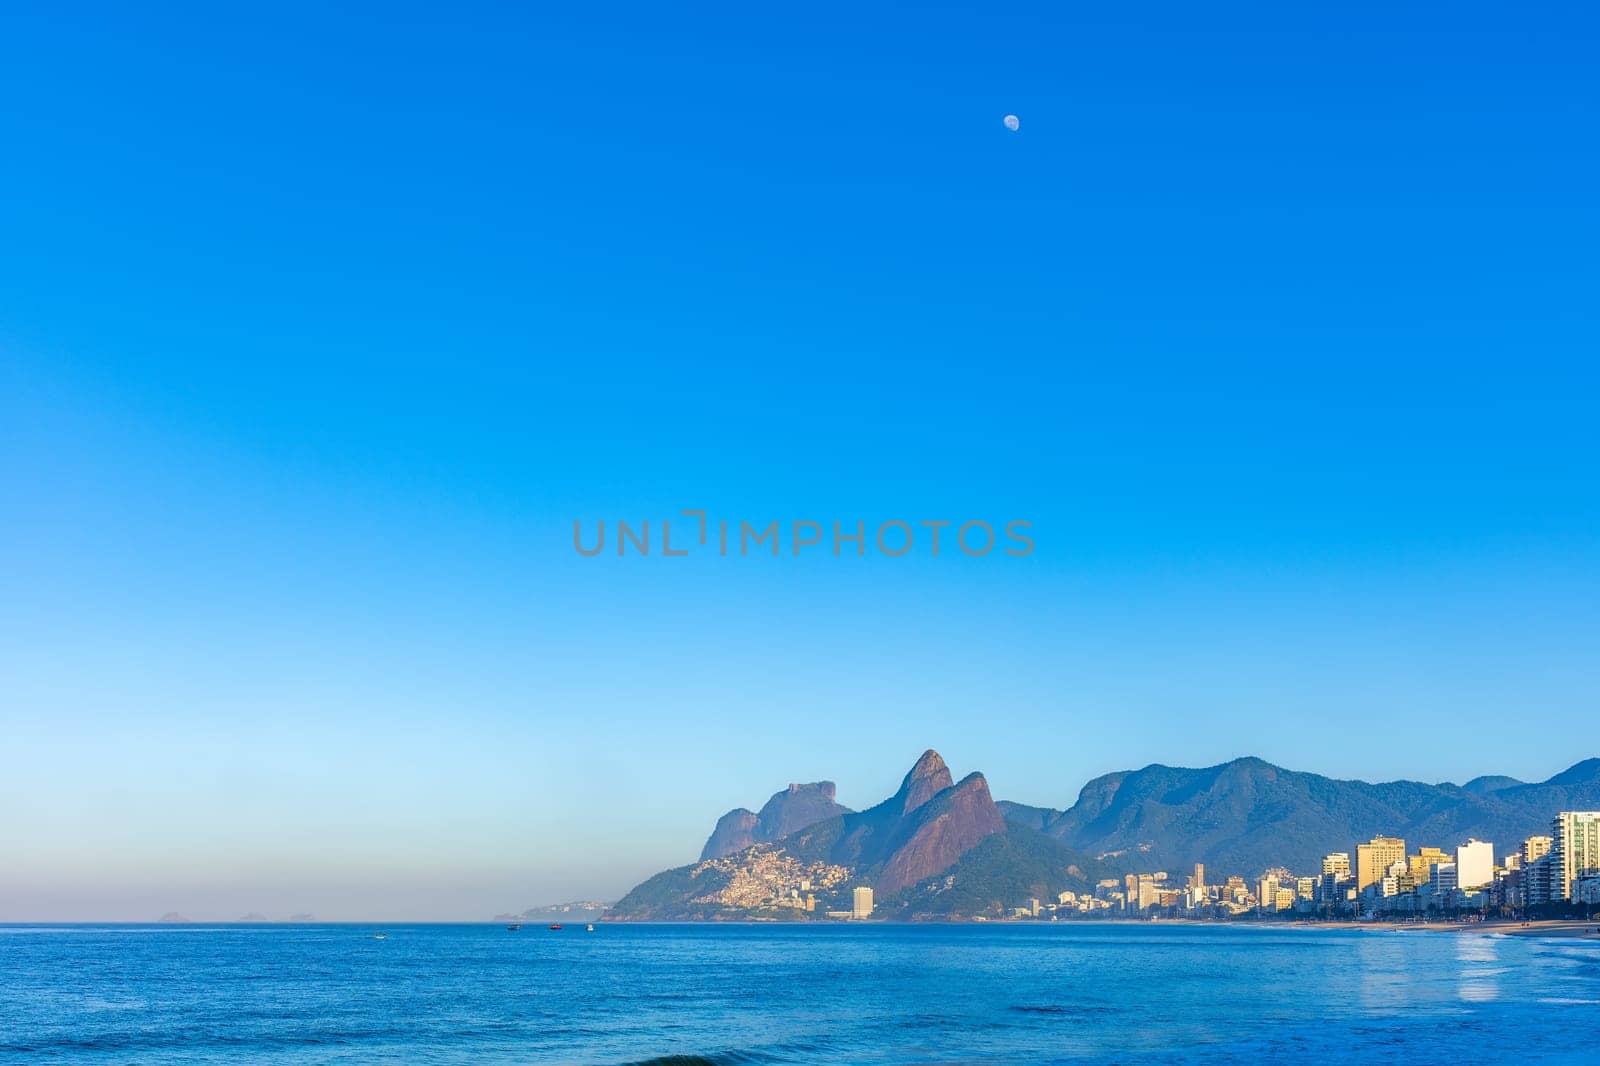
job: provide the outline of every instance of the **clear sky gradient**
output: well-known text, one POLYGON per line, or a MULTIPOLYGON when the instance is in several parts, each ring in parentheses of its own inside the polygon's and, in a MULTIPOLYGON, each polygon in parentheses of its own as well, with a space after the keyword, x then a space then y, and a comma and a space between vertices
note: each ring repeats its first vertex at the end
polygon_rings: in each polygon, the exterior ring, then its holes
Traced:
POLYGON ((1206 764, 1245 754, 1336 776, 1460 781, 1486 772, 1540 779, 1592 754, 1600 657, 1600 259, 1598 22, 1590 5, 1346 5, 1320 14, 1262 5, 699 8, 576 5, 570 13, 388 4, 357 11, 274 5, 220 18, 213 8, 23 4, 0 19, 0 920, 285 914, 473 919, 558 898, 614 896, 651 871, 694 858, 716 816, 795 781, 832 777, 852 807, 876 802, 927 745, 1007 798, 1065 807, 1092 775, 1151 763, 1206 764), (580 559, 571 548, 572 520, 658 520, 693 506, 733 520, 1029 520, 1038 548, 1026 557, 580 559))

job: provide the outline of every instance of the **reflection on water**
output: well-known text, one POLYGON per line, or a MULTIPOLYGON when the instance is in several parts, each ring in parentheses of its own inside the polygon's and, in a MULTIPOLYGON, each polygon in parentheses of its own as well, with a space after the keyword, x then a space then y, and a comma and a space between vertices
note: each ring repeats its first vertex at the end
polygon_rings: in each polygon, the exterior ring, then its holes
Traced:
POLYGON ((1490 1002, 1500 997, 1499 980, 1505 970, 1499 966, 1499 938, 1473 933, 1462 932, 1456 935, 1456 958, 1459 964, 1458 994, 1462 1000, 1470 1002, 1490 1002))
POLYGON ((1600 1001, 1600 945, 1454 931, 1102 924, 598 926, 596 933, 507 934, 502 926, 387 926, 388 940, 375 942, 365 926, 242 926, 176 933, 102 928, 8 935, 0 946, 0 1065, 158 1063, 162 1066, 346 1066, 358 1063, 586 1066, 661 1060, 893 1066, 960 1062, 1151 1066, 1344 1061, 1355 1045, 1388 1063, 1493 1062, 1514 1047, 1517 1064, 1595 1064, 1595 1010, 1600 1001))
POLYGON ((1391 935, 1364 936, 1357 944, 1355 954, 1358 965, 1360 1004, 1364 1011, 1381 1014, 1399 1011, 1409 1006, 1418 985, 1408 967, 1403 934, 1391 935))

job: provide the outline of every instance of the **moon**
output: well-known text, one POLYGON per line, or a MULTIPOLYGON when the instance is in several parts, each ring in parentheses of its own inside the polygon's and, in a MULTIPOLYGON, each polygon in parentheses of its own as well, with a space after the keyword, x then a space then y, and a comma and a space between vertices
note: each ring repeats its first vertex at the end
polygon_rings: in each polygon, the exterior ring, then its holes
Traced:
POLYGON ((1016 115, 1012 114, 1006 114, 1003 119, 1003 123, 1006 128, 1014 132, 1019 130, 1020 126, 1020 121, 1016 115))

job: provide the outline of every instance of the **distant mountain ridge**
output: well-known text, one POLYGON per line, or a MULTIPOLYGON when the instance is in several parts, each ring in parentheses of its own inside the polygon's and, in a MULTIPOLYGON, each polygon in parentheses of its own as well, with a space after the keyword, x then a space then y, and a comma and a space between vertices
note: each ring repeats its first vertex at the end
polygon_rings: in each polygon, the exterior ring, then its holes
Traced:
POLYGON ((698 863, 665 871, 639 885, 612 908, 611 917, 636 920, 808 916, 800 892, 819 894, 817 910, 848 907, 851 886, 872 886, 881 917, 990 916, 1061 891, 1087 891, 1095 881, 1132 872, 1181 871, 1196 862, 1207 864, 1208 876, 1253 875, 1282 865, 1300 874, 1320 871, 1322 857, 1378 835, 1402 836, 1409 845, 1453 846, 1472 837, 1494 843, 1497 856, 1509 853, 1526 837, 1547 832, 1551 817, 1559 810, 1600 808, 1600 758, 1590 758, 1538 784, 1490 774, 1461 785, 1398 781, 1373 784, 1284 769, 1250 756, 1203 769, 1155 765, 1104 775, 1085 784, 1073 806, 1059 810, 993 800, 985 776, 975 772, 956 782, 943 759, 931 748, 918 759, 894 795, 865 811, 853 812, 836 804, 832 782, 794 785, 770 798, 759 815, 739 808, 720 819, 698 863))
POLYGON ((1600 759, 1587 759, 1541 783, 1526 783, 1500 776, 1479 777, 1463 786, 1402 781, 1372 784, 1283 769, 1256 758, 1244 758, 1197 770, 1159 765, 1105 775, 1085 784, 1075 805, 1062 811, 1003 802, 999 805, 1011 823, 1034 829, 1090 855, 1134 852, 1141 867, 1177 869, 1201 861, 1218 870, 1249 876, 1279 864, 1301 873, 1319 871, 1321 857, 1381 834, 1403 837, 1411 848, 1421 844, 1451 847, 1472 837, 1494 843, 1497 855, 1512 851, 1525 837, 1545 833, 1556 810, 1600 807, 1600 759))

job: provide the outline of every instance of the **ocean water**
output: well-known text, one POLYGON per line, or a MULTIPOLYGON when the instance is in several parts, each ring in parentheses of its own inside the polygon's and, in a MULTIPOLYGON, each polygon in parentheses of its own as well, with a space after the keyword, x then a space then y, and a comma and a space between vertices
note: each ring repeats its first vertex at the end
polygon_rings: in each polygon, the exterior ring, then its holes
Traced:
POLYGON ((0 927, 0 1062, 232 1064, 453 1064, 686 1062, 803 1063, 1255 1062, 1287 1055, 1298 1060, 1600 1062, 1600 944, 1457 933, 1064 924, 947 926, 598 925, 595 932, 488 926, 388 926, 383 941, 365 926, 246 926, 0 927))

